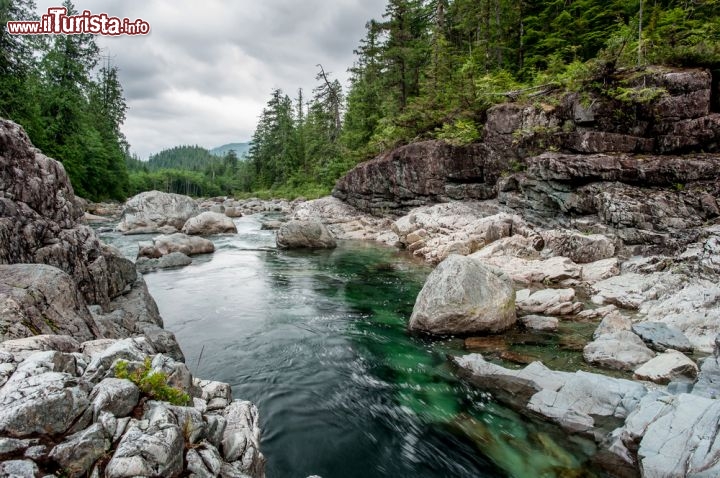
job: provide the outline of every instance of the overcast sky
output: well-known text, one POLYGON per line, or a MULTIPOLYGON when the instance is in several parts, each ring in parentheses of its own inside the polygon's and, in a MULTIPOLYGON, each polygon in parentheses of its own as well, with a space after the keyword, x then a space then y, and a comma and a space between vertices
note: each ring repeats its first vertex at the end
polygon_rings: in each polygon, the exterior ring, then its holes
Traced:
MULTIPOLYGON (((141 18, 151 24, 151 33, 146 36, 98 37, 98 44, 118 67, 128 106, 127 119, 123 129, 134 152, 144 159, 150 154, 179 144, 197 144, 208 148, 249 139, 272 88, 278 87, 294 97, 299 86, 308 93, 313 87, 318 62, 345 84, 353 57, 352 52, 364 34, 365 23, 372 18, 381 18, 386 0, 75 0, 76 9, 134 19, 141 18)), ((46 13, 48 7, 61 5, 61 0, 36 0, 40 14, 46 13)))

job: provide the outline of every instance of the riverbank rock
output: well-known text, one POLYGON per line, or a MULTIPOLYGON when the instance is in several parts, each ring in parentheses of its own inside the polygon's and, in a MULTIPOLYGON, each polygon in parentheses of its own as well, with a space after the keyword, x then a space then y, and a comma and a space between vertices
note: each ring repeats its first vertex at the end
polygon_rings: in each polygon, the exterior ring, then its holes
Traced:
POLYGON ((576 231, 564 230, 550 230, 541 233, 545 243, 545 247, 555 255, 567 257, 577 264, 585 264, 612 258, 615 254, 616 250, 614 243, 606 236, 599 234, 582 234, 576 231))
POLYGON ((586 362, 609 368, 630 371, 654 358, 655 354, 651 351, 639 337, 633 333, 628 331, 618 331, 613 333, 601 335, 596 339, 585 347, 583 351, 583 355, 586 362))
POLYGON ((53 334, 70 335, 81 341, 91 340, 100 336, 99 328, 88 311, 85 301, 72 278, 61 270, 51 266, 30 264, 15 264, 11 265, 0 265, 0 342, 7 340, 27 337, 43 334, 53 334))
POLYGON ((86 212, 104 218, 105 220, 117 218, 122 214, 123 206, 121 203, 113 201, 114 202, 106 202, 96 203, 85 201, 82 206, 86 212))
POLYGON ((283 199, 276 199, 264 200, 257 198, 239 199, 225 198, 222 203, 225 208, 226 216, 228 212, 245 215, 251 215, 259 213, 277 213, 290 214, 295 205, 304 201, 295 201, 291 202, 283 199))
POLYGON ((439 263, 451 254, 468 255, 477 251, 484 254, 483 249, 498 241, 509 238, 515 238, 515 243, 507 247, 515 249, 527 249, 527 255, 539 257, 538 251, 543 247, 543 238, 519 216, 507 213, 505 209, 495 205, 472 201, 474 202, 453 202, 421 207, 412 210, 406 215, 396 220, 392 225, 392 230, 396 234, 401 245, 417 256, 431 263, 439 263))
POLYGON ((712 356, 704 359, 700 362, 700 368, 697 380, 692 389, 692 394, 708 398, 716 399, 720 399, 720 359, 716 356, 712 356))
POLYGON ((486 188, 481 185, 469 188, 463 183, 470 179, 483 181, 487 150, 483 145, 473 144, 465 146, 456 146, 440 141, 423 141, 398 148, 384 153, 370 161, 359 165, 338 181, 333 191, 334 196, 362 210, 377 214, 385 213, 391 210, 402 210, 451 198, 486 199, 492 196, 492 187, 486 188))
POLYGON ((572 289, 544 289, 533 292, 527 289, 516 292, 516 305, 518 312, 529 314, 556 315, 563 316, 574 315, 581 311, 583 306, 582 303, 575 302, 575 291, 572 289))
POLYGON ((243 217, 243 215, 241 211, 237 208, 233 206, 229 206, 231 207, 226 207, 224 213, 227 217, 232 218, 236 218, 243 217))
POLYGON ((411 330, 440 334, 496 333, 507 329, 516 323, 515 304, 515 294, 510 279, 498 270, 488 267, 473 259, 452 254, 431 273, 417 298, 409 324, 411 330))
POLYGON ((720 293, 719 276, 714 276, 710 279, 685 276, 682 286, 665 291, 640 305, 639 314, 644 321, 661 322, 680 331, 690 342, 695 350, 708 353, 713 351, 715 344, 714 338, 720 333, 720 293))
POLYGON ((224 214, 217 212, 204 212, 187 220, 182 229, 183 233, 189 235, 197 235, 204 236, 220 234, 232 234, 237 233, 237 228, 232 219, 224 214))
POLYGON ((633 326, 632 331, 643 339, 649 347, 656 351, 661 352, 671 349, 681 352, 693 352, 693 346, 684 334, 677 329, 661 322, 643 322, 633 326))
POLYGON ((559 285, 563 286, 576 284, 582 279, 582 268, 567 258, 561 257, 555 257, 544 260, 531 260, 509 256, 496 256, 485 259, 480 252, 470 256, 485 263, 500 269, 513 279, 518 286, 526 286, 541 284, 546 286, 559 285))
POLYGON ((615 307, 611 305, 609 310, 605 313, 602 314, 602 319, 599 325, 593 335, 593 339, 597 339, 601 336, 623 331, 632 331, 633 324, 631 320, 618 311, 615 307))
POLYGON ((380 237, 383 232, 387 233, 391 225, 391 218, 378 218, 362 212, 332 196, 328 196, 314 200, 302 202, 296 205, 293 212, 292 219, 303 221, 314 220, 320 220, 328 229, 334 238, 346 240, 377 240, 381 242, 389 242, 394 246, 397 239, 389 241, 385 237, 380 237))
POLYGON ((638 380, 645 380, 661 384, 667 384, 676 379, 684 377, 687 380, 694 380, 698 374, 698 366, 690 359, 679 351, 669 350, 652 359, 641 366, 634 371, 634 378, 638 380))
MULTIPOLYGON (((398 147, 357 166, 338 182, 333 194, 361 211, 381 215, 402 215, 417 207, 440 203, 483 201, 508 214, 520 213, 525 221, 546 228, 547 252, 569 257, 576 263, 593 262, 620 254, 676 254, 693 244, 697 257, 712 266, 714 262, 702 259, 702 249, 718 242, 707 242, 706 230, 720 215, 720 205, 717 199, 720 160, 715 153, 720 147, 720 115, 709 107, 716 90, 712 74, 706 69, 683 69, 649 66, 639 70, 619 72, 604 79, 606 90, 656 88, 664 93, 651 100, 623 103, 610 94, 563 92, 552 93, 553 102, 505 102, 488 109, 482 141, 457 148, 439 141, 424 141, 398 147), (678 85, 676 77, 691 81, 692 85, 678 85), (621 114, 633 107, 634 115, 621 114)), ((459 253, 466 245, 454 246, 459 253)))
POLYGON ((277 233, 276 243, 279 248, 284 249, 296 249, 300 248, 315 249, 332 249, 338 246, 334 238, 324 225, 318 220, 309 220, 305 221, 291 220, 281 226, 277 233))
POLYGON ((134 268, 118 251, 101 243, 90 228, 82 222, 83 212, 76 201, 74 193, 63 167, 60 163, 44 155, 33 147, 23 129, 14 123, 0 118, 0 264, 38 263, 56 267, 66 272, 74 279, 88 303, 105 304, 122 293, 135 279, 134 268))
POLYGON ((191 197, 155 191, 141 193, 128 200, 125 204, 121 220, 116 229, 125 234, 141 234, 158 233, 171 234, 182 229, 188 219, 198 214, 200 210, 196 202, 191 197))
POLYGON ((714 476, 720 474, 716 450, 718 446, 717 424, 720 419, 720 401, 689 394, 670 395, 662 392, 654 392, 646 395, 626 420, 625 425, 615 430, 610 438, 610 452, 620 460, 640 469, 643 477, 714 476))
MULTIPOLYGON (((695 350, 706 352, 713 351, 714 339, 720 331, 720 288, 715 281, 678 272, 654 272, 647 274, 631 272, 592 284, 594 294, 592 301, 599 304, 613 304, 621 308, 638 311, 639 322, 660 322, 679 331, 688 339, 695 350)), ((682 349, 687 345, 676 344, 682 349)))
POLYGON ((180 253, 189 256, 212 253, 216 250, 212 241, 201 237, 191 236, 181 233, 177 233, 169 235, 162 235, 153 239, 152 243, 140 243, 139 248, 138 257, 146 257, 152 259, 157 259, 172 253, 180 253))
MULTIPOLYGON (((69 476, 80 477, 104 471, 103 476, 123 477, 146 476, 179 476, 186 470, 195 472, 202 465, 227 476, 264 477, 264 458, 259 449, 259 418, 257 409, 249 402, 233 399, 229 385, 216 382, 201 382, 223 390, 224 401, 208 408, 203 397, 210 398, 204 390, 198 387, 184 364, 156 353, 151 345, 142 338, 75 344, 72 351, 58 350, 8 352, 3 360, 15 366, 7 382, 0 390, 0 456, 7 450, 15 450, 11 456, 22 457, 24 451, 26 462, 11 469, 33 469, 36 474, 16 476, 45 476, 52 470, 60 468, 69 476), (147 358, 151 361, 155 371, 165 371, 168 385, 181 387, 194 398, 194 406, 181 406, 152 400, 131 381, 115 377, 118 360, 126 360, 129 368, 142 367, 147 358), (41 443, 44 450, 36 456, 25 451, 41 443), (193 461, 191 450, 201 455, 200 462, 193 461), (183 370, 185 377, 180 381, 175 370, 183 370)), ((52 346, 51 342, 38 343, 38 348, 52 346)))

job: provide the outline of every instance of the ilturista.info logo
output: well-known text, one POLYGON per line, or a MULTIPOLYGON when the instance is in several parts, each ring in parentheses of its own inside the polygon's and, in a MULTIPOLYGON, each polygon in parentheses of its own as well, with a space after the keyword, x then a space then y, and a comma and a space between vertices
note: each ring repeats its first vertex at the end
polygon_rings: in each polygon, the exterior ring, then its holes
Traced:
POLYGON ((68 16, 66 7, 52 7, 47 9, 47 14, 43 14, 40 21, 8 21, 6 27, 9 34, 14 35, 80 34, 91 34, 112 36, 127 35, 147 35, 150 31, 150 24, 142 19, 119 18, 105 13, 94 14, 85 9, 81 14, 68 16))

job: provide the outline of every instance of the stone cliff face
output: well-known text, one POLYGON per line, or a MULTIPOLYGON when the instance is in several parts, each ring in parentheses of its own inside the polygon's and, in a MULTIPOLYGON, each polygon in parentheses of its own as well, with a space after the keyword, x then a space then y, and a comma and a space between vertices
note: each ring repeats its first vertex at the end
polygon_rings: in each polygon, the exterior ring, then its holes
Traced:
POLYGON ((709 72, 701 69, 677 70, 655 68, 622 75, 606 93, 571 93, 534 104, 507 103, 493 107, 488 113, 483 142, 466 146, 452 146, 436 141, 421 142, 402 147, 359 165, 337 183, 333 195, 364 211, 379 214, 386 212, 403 213, 418 205, 460 199, 494 199, 534 222, 616 235, 626 245, 669 250, 701 239, 700 225, 720 215, 720 155, 714 153, 720 149, 720 114, 715 111, 720 93, 709 72))
POLYGON ((182 355, 173 335, 162 328, 162 322, 153 299, 149 295, 132 262, 122 257, 119 252, 99 241, 94 232, 85 222, 83 210, 79 205, 64 169, 60 163, 44 155, 34 147, 21 127, 9 121, 0 120, 0 263, 5 272, 0 278, 0 294, 4 300, 0 312, 0 340, 22 338, 44 333, 67 333, 83 341, 98 338, 124 338, 146 334, 158 350, 181 360, 182 355), (17 264, 43 264, 50 267, 35 267, 17 264), (140 296, 138 300, 128 301, 130 296, 140 296))
POLYGON ((464 198, 486 199, 493 196, 492 187, 485 186, 498 178, 487 178, 486 158, 488 153, 486 145, 453 146, 440 141, 415 143, 387 152, 372 160, 359 165, 338 183, 334 195, 361 209, 375 211, 403 209, 451 198, 459 199, 464 198))
POLYGON ((0 239, 0 264, 27 263, 41 263, 57 267, 73 277, 88 303, 106 306, 137 279, 132 264, 101 243, 83 220, 84 212, 76 202, 73 190, 61 164, 47 157, 33 147, 24 131, 15 123, 0 120, 0 239))

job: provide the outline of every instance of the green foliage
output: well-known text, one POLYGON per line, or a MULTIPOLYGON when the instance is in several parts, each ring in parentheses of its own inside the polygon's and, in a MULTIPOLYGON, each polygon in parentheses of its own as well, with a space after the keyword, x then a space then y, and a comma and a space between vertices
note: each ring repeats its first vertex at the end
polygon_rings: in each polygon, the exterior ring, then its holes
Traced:
POLYGON ((668 94, 664 88, 652 87, 641 88, 625 87, 620 86, 609 90, 606 93, 611 97, 624 103, 633 104, 646 104, 656 100, 668 94))
POLYGON ((468 144, 476 141, 480 138, 480 134, 474 122, 470 120, 466 120, 460 119, 451 124, 446 124, 436 133, 436 138, 445 140, 450 143, 459 145, 468 144))
POLYGON ((217 166, 222 164, 222 159, 213 155, 206 149, 199 146, 179 146, 164 150, 159 153, 150 156, 146 164, 148 170, 153 171, 164 169, 177 169, 197 171, 204 170, 208 165, 217 166))
MULTIPOLYGON (((119 129, 125 119, 126 105, 116 68, 108 63, 98 68, 101 53, 92 35, 55 35, 51 37, 12 36, 7 33, 5 26, 8 20, 36 20, 34 1, 28 0, 0 0, 0 116, 16 121, 24 127, 33 143, 46 154, 62 162, 70 178, 76 194, 93 200, 124 199, 127 193, 128 177, 125 162, 129 146, 119 129)), ((72 3, 68 0, 62 3, 70 14, 77 13, 72 3)))
POLYGON ((127 158, 127 167, 130 172, 128 192, 133 195, 143 191, 153 190, 199 197, 232 195, 246 187, 250 167, 247 161, 240 161, 234 150, 230 149, 224 157, 217 157, 205 149, 198 146, 178 146, 151 156, 148 162, 127 158))
POLYGON ((179 406, 185 406, 190 403, 190 399, 189 395, 178 389, 167 384, 167 376, 162 372, 152 370, 150 358, 148 356, 145 360, 142 366, 133 371, 129 370, 129 363, 125 361, 121 360, 116 363, 115 370, 115 376, 120 379, 126 379, 131 381, 136 384, 143 394, 155 400, 164 401, 179 406))

